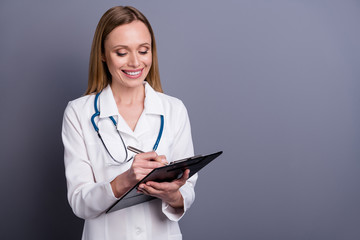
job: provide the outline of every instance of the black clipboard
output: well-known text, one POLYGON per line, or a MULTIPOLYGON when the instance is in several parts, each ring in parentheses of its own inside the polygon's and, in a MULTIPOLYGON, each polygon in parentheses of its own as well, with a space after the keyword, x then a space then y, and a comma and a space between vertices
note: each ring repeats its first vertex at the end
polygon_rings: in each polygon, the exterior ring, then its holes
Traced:
POLYGON ((186 169, 190 169, 190 173, 189 178, 200 170, 220 155, 222 154, 222 151, 206 155, 199 155, 179 160, 172 162, 168 165, 158 168, 153 169, 150 173, 135 185, 128 191, 105 212, 108 213, 132 206, 137 204, 155 199, 155 197, 150 196, 142 194, 137 192, 137 187, 142 183, 149 181, 155 181, 160 182, 171 181, 180 178, 186 169))

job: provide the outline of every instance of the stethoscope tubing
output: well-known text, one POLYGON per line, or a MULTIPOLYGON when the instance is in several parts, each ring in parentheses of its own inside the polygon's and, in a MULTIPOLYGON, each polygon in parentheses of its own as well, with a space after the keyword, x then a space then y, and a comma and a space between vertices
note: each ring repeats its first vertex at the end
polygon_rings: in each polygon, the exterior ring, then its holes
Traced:
MULTIPOLYGON (((113 117, 113 116, 108 117, 110 118, 110 119, 113 123, 120 138, 126 154, 125 159, 123 162, 121 162, 115 159, 111 154, 102 138, 98 127, 95 122, 95 118, 99 116, 100 112, 97 106, 98 99, 102 91, 100 91, 100 92, 96 94, 94 101, 94 108, 95 112, 91 117, 91 122, 97 134, 105 148, 109 155, 115 162, 120 164, 124 162, 128 162, 133 158, 131 158, 127 160, 128 156, 127 149, 124 141, 120 133, 117 128, 117 123, 113 117)), ((156 141, 153 147, 153 151, 156 151, 160 142, 163 133, 164 125, 164 116, 160 114, 160 122, 161 120, 159 132, 156 141)))

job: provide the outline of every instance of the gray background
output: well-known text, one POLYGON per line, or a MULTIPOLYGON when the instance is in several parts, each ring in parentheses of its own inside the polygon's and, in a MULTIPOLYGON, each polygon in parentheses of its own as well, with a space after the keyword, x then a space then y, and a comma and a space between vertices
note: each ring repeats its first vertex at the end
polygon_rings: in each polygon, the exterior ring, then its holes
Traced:
POLYGON ((0 239, 81 239, 82 221, 74 216, 67 202, 63 160, 63 148, 60 136, 62 117, 67 102, 83 94, 87 84, 88 60, 92 38, 97 22, 106 10, 115 5, 133 5, 143 11, 153 25, 158 43, 161 76, 165 93, 183 99, 190 114, 196 153, 207 153, 224 150, 223 156, 211 164, 201 174, 196 188, 197 198, 192 208, 180 222, 185 239, 244 239, 251 240, 274 239, 278 240, 331 239, 351 240, 360 239, 360 146, 360 97, 359 93, 360 81, 360 2, 347 0, 331 1, 267 0, 219 1, 146 1, 101 1, 89 0, 67 1, 0 1, 0 17, 1 145, 0 158, 1 210, 0 239))

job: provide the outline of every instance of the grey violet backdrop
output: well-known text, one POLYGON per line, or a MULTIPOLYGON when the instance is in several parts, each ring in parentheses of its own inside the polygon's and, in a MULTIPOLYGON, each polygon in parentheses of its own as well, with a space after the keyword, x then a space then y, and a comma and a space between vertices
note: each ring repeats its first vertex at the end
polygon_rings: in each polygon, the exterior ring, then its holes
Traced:
POLYGON ((157 39, 161 76, 165 92, 183 100, 189 110, 196 153, 208 153, 223 149, 224 155, 201 172, 196 189, 196 202, 180 222, 184 239, 309 240, 349 240, 360 239, 360 127, 360 65, 360 2, 347 0, 332 1, 260 0, 214 1, 147 1, 102 1, 88 0, 70 1, 2 0, 0 6, 1 152, 0 182, 1 186, 1 212, 0 239, 80 239, 83 221, 74 216, 67 202, 63 160, 63 148, 60 135, 63 112, 67 102, 82 95, 86 89, 88 61, 92 37, 98 20, 107 9, 116 5, 132 5, 142 10, 152 23, 157 39))

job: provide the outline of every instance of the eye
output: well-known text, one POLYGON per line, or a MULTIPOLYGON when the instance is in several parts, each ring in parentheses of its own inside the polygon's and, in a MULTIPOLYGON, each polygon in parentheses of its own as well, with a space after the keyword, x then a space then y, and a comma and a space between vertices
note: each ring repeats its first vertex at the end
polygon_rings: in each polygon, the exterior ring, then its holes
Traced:
POLYGON ((116 52, 117 56, 123 57, 128 53, 124 53, 116 52))
POLYGON ((146 55, 148 52, 148 50, 144 51, 140 51, 138 52, 142 55, 146 55))

